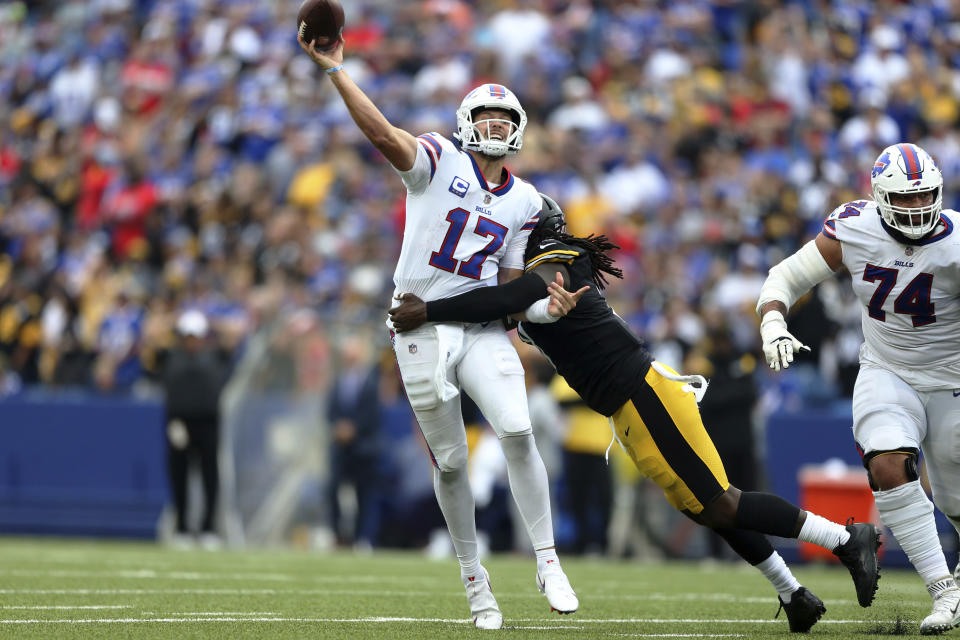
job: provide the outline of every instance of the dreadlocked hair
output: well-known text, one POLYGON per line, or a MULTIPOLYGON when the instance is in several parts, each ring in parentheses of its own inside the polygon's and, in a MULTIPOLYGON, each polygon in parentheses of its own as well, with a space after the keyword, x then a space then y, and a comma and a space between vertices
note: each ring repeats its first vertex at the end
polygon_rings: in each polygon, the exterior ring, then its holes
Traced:
POLYGON ((607 280, 603 273, 608 274, 619 279, 623 278, 622 270, 614 266, 615 262, 606 252, 613 250, 618 250, 622 248, 612 243, 605 235, 599 235, 591 234, 585 237, 577 237, 561 232, 552 230, 545 230, 544 236, 556 239, 561 242, 574 246, 586 251, 591 263, 593 281, 600 290, 606 289, 607 280))

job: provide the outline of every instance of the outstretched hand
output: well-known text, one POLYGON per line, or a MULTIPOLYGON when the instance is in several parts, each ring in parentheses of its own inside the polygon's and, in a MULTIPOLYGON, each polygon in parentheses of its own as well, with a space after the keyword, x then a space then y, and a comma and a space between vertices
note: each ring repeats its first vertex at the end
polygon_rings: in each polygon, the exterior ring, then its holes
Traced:
POLYGON ((588 286, 581 287, 578 291, 572 293, 564 289, 564 281, 561 273, 557 271, 554 281, 548 284, 548 292, 550 295, 550 301, 548 307, 548 313, 555 317, 564 317, 574 308, 579 300, 590 287, 588 286))
POLYGON ((324 69, 330 69, 339 66, 343 60, 343 54, 344 40, 341 38, 337 43, 334 48, 324 51, 317 49, 317 45, 322 45, 327 44, 313 39, 307 43, 298 33, 297 40, 301 47, 315 63, 324 69))
POLYGON ((788 331, 786 323, 781 312, 777 311, 769 311, 764 316, 761 322, 760 330, 764 355, 770 368, 776 371, 788 368, 793 361, 795 352, 811 352, 810 348, 798 340, 788 331))
POLYGON ((396 332, 402 332, 414 330, 424 324, 427 320, 426 305, 424 301, 417 296, 411 293, 403 293, 393 298, 400 301, 400 305, 389 309, 388 314, 396 332))

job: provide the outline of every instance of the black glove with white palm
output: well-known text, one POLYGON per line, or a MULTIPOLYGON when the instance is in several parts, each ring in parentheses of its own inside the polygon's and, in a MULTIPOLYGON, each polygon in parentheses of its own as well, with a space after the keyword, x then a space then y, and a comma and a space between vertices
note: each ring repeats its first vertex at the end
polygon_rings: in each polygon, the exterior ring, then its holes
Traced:
POLYGON ((771 310, 764 313, 760 326, 760 331, 764 355, 770 368, 779 371, 788 368, 794 359, 794 353, 802 351, 811 352, 810 348, 799 341, 788 330, 783 314, 777 310, 771 310))

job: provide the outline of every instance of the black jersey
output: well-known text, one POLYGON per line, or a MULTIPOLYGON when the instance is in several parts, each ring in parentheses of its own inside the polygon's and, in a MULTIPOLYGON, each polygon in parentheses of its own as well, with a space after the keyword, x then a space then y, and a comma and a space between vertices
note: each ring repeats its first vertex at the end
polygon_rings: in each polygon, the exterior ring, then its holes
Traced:
POLYGON ((568 315, 553 323, 545 324, 521 322, 518 332, 523 340, 538 347, 590 408, 609 417, 628 401, 644 378, 652 360, 643 343, 610 307, 593 282, 590 257, 583 249, 550 238, 539 244, 539 251, 527 253, 526 271, 544 263, 562 263, 567 266, 571 281, 565 285, 572 292, 586 285, 591 287, 568 315))

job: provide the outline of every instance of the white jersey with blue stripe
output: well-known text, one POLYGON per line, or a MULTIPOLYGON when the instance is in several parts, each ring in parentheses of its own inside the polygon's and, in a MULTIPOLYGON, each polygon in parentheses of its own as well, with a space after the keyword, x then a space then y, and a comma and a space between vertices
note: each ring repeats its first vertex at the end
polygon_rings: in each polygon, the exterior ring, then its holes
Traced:
POLYGON ((913 242, 894 232, 882 219, 873 200, 862 200, 844 204, 833 211, 824 223, 823 234, 841 241, 843 263, 851 274, 853 289, 861 305, 864 340, 860 355, 861 361, 888 368, 919 391, 960 388, 960 233, 955 230, 958 212, 943 210, 940 223, 931 236, 913 242))
POLYGON ((407 190, 405 226, 400 257, 394 274, 395 294, 410 292, 427 301, 449 297, 478 287, 497 285, 496 275, 500 267, 522 269, 527 238, 538 220, 542 200, 534 187, 505 170, 505 182, 495 187, 489 185, 472 157, 453 142, 436 133, 419 135, 416 161, 409 171, 399 173, 407 190))

